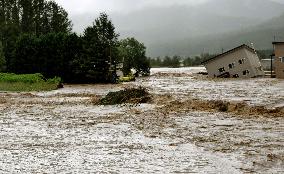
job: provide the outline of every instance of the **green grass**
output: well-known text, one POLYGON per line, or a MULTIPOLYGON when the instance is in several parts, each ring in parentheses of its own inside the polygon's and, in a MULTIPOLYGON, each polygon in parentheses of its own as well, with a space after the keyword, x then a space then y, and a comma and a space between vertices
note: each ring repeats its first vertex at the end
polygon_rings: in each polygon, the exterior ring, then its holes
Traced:
POLYGON ((60 84, 61 80, 60 78, 56 77, 52 79, 48 79, 46 80, 43 75, 39 74, 22 74, 18 75, 9 73, 0 73, 0 91, 13 91, 17 92, 26 91, 48 91, 57 89, 59 84, 60 84))

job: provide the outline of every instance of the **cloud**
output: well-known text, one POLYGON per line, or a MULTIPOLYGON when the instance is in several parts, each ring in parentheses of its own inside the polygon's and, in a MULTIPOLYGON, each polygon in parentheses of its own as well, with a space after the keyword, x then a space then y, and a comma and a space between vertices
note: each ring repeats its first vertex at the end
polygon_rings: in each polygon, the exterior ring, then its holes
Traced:
POLYGON ((88 13, 95 14, 99 13, 100 12, 109 12, 107 13, 117 12, 126 13, 137 10, 147 7, 156 6, 169 6, 177 4, 182 5, 194 5, 202 3, 208 0, 197 0, 199 1, 193 0, 56 0, 59 4, 63 6, 71 15, 88 13))

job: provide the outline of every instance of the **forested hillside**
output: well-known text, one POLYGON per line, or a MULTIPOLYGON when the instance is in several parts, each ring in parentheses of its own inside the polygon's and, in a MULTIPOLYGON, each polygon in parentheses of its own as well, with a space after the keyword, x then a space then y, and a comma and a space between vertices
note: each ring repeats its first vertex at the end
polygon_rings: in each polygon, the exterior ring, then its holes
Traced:
POLYGON ((216 54, 222 52, 222 50, 227 50, 240 45, 243 44, 251 45, 252 42, 256 50, 263 50, 272 49, 272 41, 284 41, 284 14, 282 15, 271 19, 261 24, 236 31, 232 32, 227 32, 220 34, 211 35, 203 36, 199 37, 176 40, 172 40, 171 42, 158 44, 156 43, 149 46, 150 50, 150 54, 159 55, 182 55, 186 56, 191 55, 195 55, 208 52, 216 54))
POLYGON ((219 53, 224 49, 228 49, 244 43, 249 44, 253 41, 257 49, 266 49, 271 45, 274 35, 281 36, 283 31, 281 27, 283 22, 277 22, 274 20, 281 20, 280 16, 284 11, 284 5, 270 0, 211 0, 197 6, 179 5, 175 5, 168 7, 160 6, 156 6, 145 8, 126 14, 112 14, 114 22, 121 32, 121 36, 134 36, 145 43, 148 48, 148 55, 152 57, 171 55, 169 56, 178 55, 184 56, 195 55, 206 52, 219 53))

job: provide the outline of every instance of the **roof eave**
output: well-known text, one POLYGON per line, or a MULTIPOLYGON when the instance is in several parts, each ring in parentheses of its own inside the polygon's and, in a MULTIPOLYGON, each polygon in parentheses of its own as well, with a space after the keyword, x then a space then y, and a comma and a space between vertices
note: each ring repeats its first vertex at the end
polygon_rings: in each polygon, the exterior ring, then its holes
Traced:
POLYGON ((227 51, 212 58, 205 61, 201 62, 202 65, 206 65, 208 62, 213 61, 218 58, 228 54, 241 48, 246 48, 251 51, 254 52, 254 49, 245 44, 244 44, 240 46, 239 46, 227 51))
POLYGON ((273 45, 282 44, 284 44, 284 42, 272 42, 273 45))

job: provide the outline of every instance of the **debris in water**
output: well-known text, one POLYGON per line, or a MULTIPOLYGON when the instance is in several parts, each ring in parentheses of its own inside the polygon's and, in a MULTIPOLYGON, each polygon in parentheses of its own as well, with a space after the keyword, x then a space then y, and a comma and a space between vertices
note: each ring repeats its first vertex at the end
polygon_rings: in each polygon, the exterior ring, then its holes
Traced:
MULTIPOLYGON (((150 101, 151 99, 149 92, 145 89, 147 88, 138 87, 140 88, 127 88, 123 90, 115 92, 111 92, 106 95, 107 96, 99 100, 99 102, 93 102, 93 103, 101 105, 113 105, 127 103, 137 104, 140 103, 146 103, 150 101)), ((97 100, 92 100, 95 101, 97 100)))

